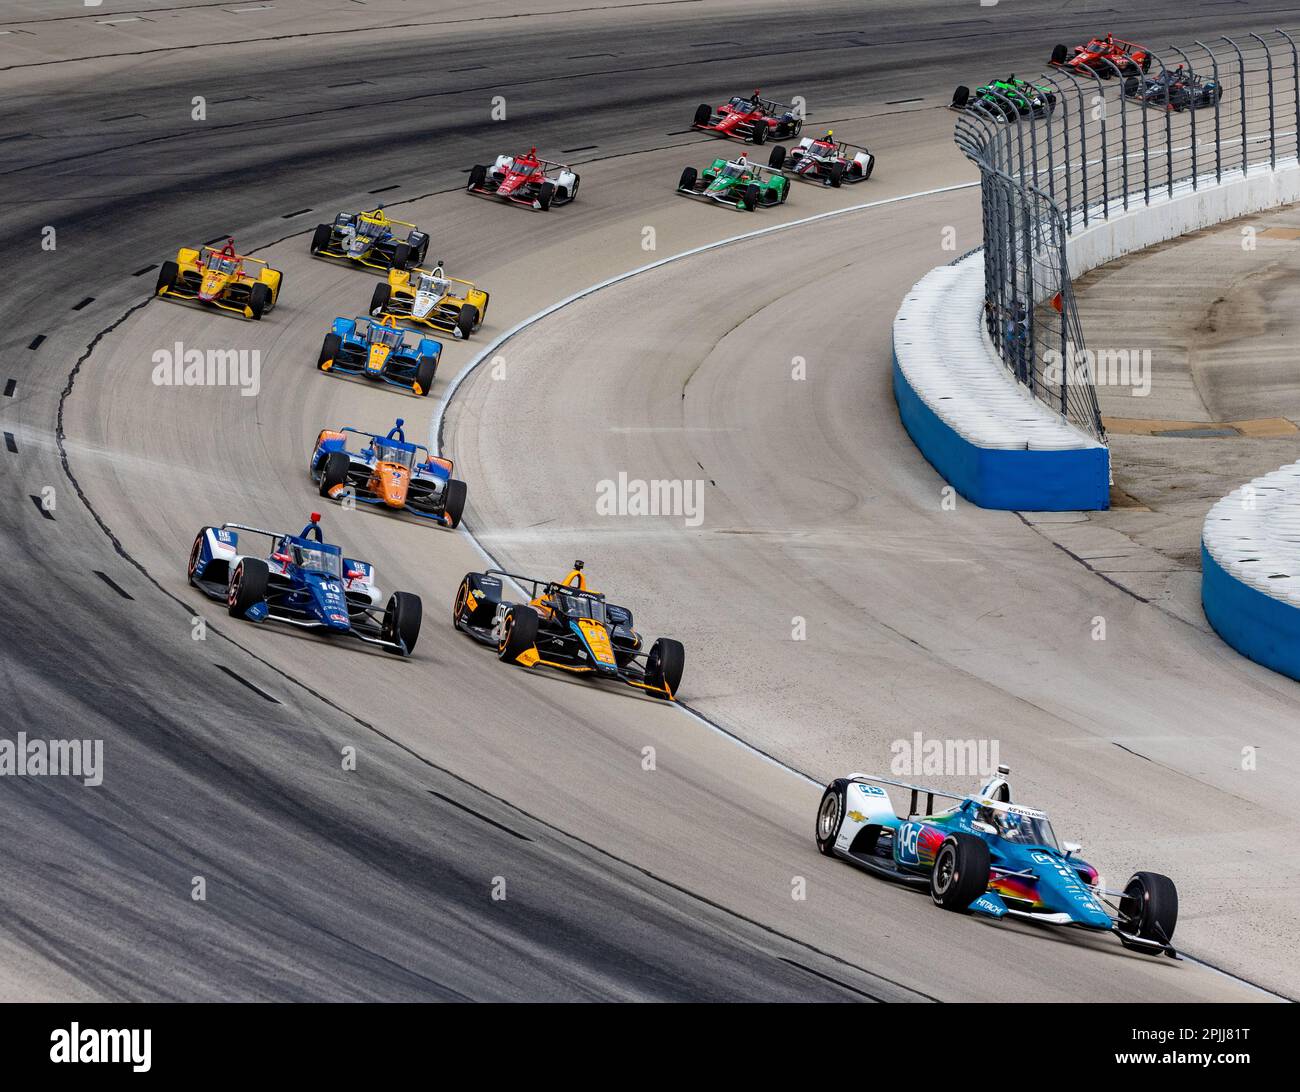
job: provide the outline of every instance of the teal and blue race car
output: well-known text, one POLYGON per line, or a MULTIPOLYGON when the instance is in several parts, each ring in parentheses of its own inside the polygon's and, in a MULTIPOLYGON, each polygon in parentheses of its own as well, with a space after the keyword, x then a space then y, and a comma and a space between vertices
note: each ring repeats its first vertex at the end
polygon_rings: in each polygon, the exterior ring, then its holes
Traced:
POLYGON ((927 889, 938 907, 997 919, 1010 915, 1038 922, 1115 933, 1125 947, 1148 954, 1164 954, 1177 959, 1172 940, 1178 916, 1178 894, 1171 879, 1154 872, 1135 872, 1122 892, 1106 890, 1096 869, 1077 856, 1079 845, 1058 843, 1046 813, 1012 802, 1007 767, 1001 766, 977 794, 963 796, 860 773, 836 780, 826 787, 817 814, 815 837, 820 853, 841 859, 884 878, 927 889), (911 793, 905 814, 897 815, 886 786, 911 793), (935 811, 936 797, 957 802, 951 808, 935 811), (926 796, 925 810, 919 810, 920 796, 926 796))
POLYGON ((200 528, 188 559, 188 582, 210 598, 225 602, 230 616, 254 622, 276 621, 327 636, 350 636, 404 657, 412 654, 421 628, 422 604, 419 595, 396 590, 386 601, 374 583, 374 567, 369 562, 345 557, 340 546, 324 542, 319 513, 312 513, 310 522, 298 535, 231 523, 200 528), (254 554, 246 552, 249 536, 270 540, 269 548, 254 554))
POLYGON ((324 340, 318 359, 318 369, 332 374, 358 377, 400 387, 420 396, 427 396, 431 390, 442 348, 441 342, 399 327, 394 317, 359 317, 352 319, 336 318, 324 340))
POLYGON ((759 207, 777 205, 785 202, 789 194, 790 180, 779 172, 751 163, 745 154, 732 161, 719 157, 701 171, 689 166, 683 170, 677 189, 680 194, 733 206, 739 210, 753 211, 759 207))

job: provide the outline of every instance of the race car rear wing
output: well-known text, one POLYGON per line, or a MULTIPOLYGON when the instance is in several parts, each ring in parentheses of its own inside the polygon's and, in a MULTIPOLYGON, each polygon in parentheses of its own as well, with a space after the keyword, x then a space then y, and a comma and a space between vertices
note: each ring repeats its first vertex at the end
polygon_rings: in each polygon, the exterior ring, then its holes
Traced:
POLYGON ((528 586, 532 590, 526 593, 533 599, 538 598, 540 588, 547 588, 554 584, 557 588, 562 588, 565 593, 580 598, 604 600, 603 594, 567 585, 550 578, 534 578, 513 573, 501 569, 491 568, 484 571, 484 575, 496 575, 513 581, 522 589, 528 586))
POLYGON ((957 794, 941 790, 919 786, 891 779, 863 773, 855 773, 850 776, 849 781, 863 782, 886 785, 907 790, 911 793, 908 816, 933 814, 935 797, 956 801, 966 800, 968 794, 957 794), (923 812, 917 809, 921 793, 926 796, 926 808, 923 812))

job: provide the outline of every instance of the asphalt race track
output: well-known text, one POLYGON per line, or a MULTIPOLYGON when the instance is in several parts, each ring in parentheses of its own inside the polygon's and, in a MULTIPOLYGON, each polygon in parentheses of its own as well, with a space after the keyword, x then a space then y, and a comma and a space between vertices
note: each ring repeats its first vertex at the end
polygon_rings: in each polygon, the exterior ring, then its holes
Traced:
MULTIPOLYGON (((0 780, 0 824, 11 833, 0 885, 0 997, 98 999, 412 999, 975 1000, 997 987, 1020 1000, 1260 1000, 1297 993, 1300 963, 1282 928, 1298 879, 1273 853, 1298 833, 1288 790, 1300 772, 1292 687, 1184 623, 1104 582, 1013 514, 940 509, 941 482, 902 433, 888 385, 889 322, 919 275, 980 238, 975 173, 952 145, 951 87, 1042 66, 1041 43, 1092 33, 1098 17, 1058 3, 810 2, 680 0, 624 4, 419 3, 282 0, 241 12, 205 3, 31 3, 0 2, 0 216, 4 291, 0 588, 6 722, 12 731, 104 739, 103 785, 37 778, 0 780), (1179 878, 1186 961, 1138 957, 1103 939, 960 917, 817 855, 811 837, 821 781, 887 765, 889 741, 916 732, 996 736, 1020 784, 1111 878, 1148 866, 1179 878), (493 293, 484 329, 447 347, 430 399, 328 379, 312 366, 329 320, 364 312, 375 276, 310 258, 305 237, 319 220, 381 200, 434 235, 430 253, 493 293), (411 660, 238 622, 185 584, 185 560, 196 530, 224 519, 295 531, 315 508, 336 540, 376 564, 378 583, 424 597, 425 628, 411 660), (626 691, 506 667, 450 626, 460 576, 484 565, 480 544, 499 562, 544 576, 583 556, 595 585, 635 608, 639 629, 686 643, 685 711, 626 691), (788 205, 748 216, 678 198, 676 176, 724 151, 688 126, 695 104, 752 88, 807 98, 811 121, 877 153, 873 179, 835 192, 796 184, 788 205), (327 505, 305 475, 317 430, 345 423, 381 431, 399 414, 421 438, 435 417, 469 490, 469 535, 327 505), (285 272, 283 301, 260 324, 149 298, 158 262, 226 233, 285 272), (469 166, 530 145, 581 170, 579 200, 543 215, 462 194, 469 166), (596 482, 618 475, 708 481, 702 526, 597 516, 596 482), (261 391, 155 385, 152 354, 175 345, 259 350, 261 391), (588 296, 512 337, 441 406, 453 377, 514 324, 609 277, 740 233, 871 202, 875 206, 687 257, 588 296), (1274 756, 1267 772, 1232 779, 1243 741, 1274 756), (810 378, 792 392, 791 361, 801 355, 810 378), (790 644, 792 617, 806 617, 810 640, 790 644), (1110 640, 1088 639, 1093 616, 1108 618, 1110 640)), ((1248 10, 1152 0, 1124 30, 1157 43, 1259 24, 1248 10)))

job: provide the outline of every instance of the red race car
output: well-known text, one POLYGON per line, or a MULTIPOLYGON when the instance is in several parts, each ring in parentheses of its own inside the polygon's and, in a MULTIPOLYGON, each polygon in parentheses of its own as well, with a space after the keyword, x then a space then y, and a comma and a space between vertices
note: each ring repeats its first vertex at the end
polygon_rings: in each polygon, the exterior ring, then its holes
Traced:
POLYGON ((1072 51, 1062 44, 1055 45, 1049 62, 1089 77, 1095 75, 1108 79, 1115 74, 1116 68, 1123 77, 1135 76, 1148 71, 1152 57, 1147 49, 1134 43, 1117 39, 1111 34, 1093 39, 1085 45, 1075 46, 1072 51))
POLYGON ((526 154, 515 156, 500 155, 491 167, 476 165, 470 171, 467 187, 468 193, 497 197, 542 211, 574 200, 579 186, 579 175, 566 165, 540 159, 534 146, 526 154))
POLYGON ((797 136, 802 129, 802 120, 790 106, 762 98, 758 90, 747 96, 733 96, 727 103, 714 107, 701 103, 697 108, 692 128, 715 133, 722 136, 739 138, 761 145, 770 138, 783 139, 797 136))

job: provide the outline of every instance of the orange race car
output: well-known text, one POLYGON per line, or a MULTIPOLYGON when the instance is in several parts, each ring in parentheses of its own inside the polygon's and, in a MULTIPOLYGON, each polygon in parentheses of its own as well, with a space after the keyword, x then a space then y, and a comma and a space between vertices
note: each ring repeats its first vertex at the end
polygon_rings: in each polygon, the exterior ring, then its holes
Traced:
POLYGON ((275 306, 282 282, 282 273, 269 267, 265 261, 237 254, 232 239, 228 238, 221 248, 205 245, 197 249, 179 248, 175 261, 164 261, 157 279, 156 294, 163 297, 200 302, 253 319, 260 319, 275 306))

